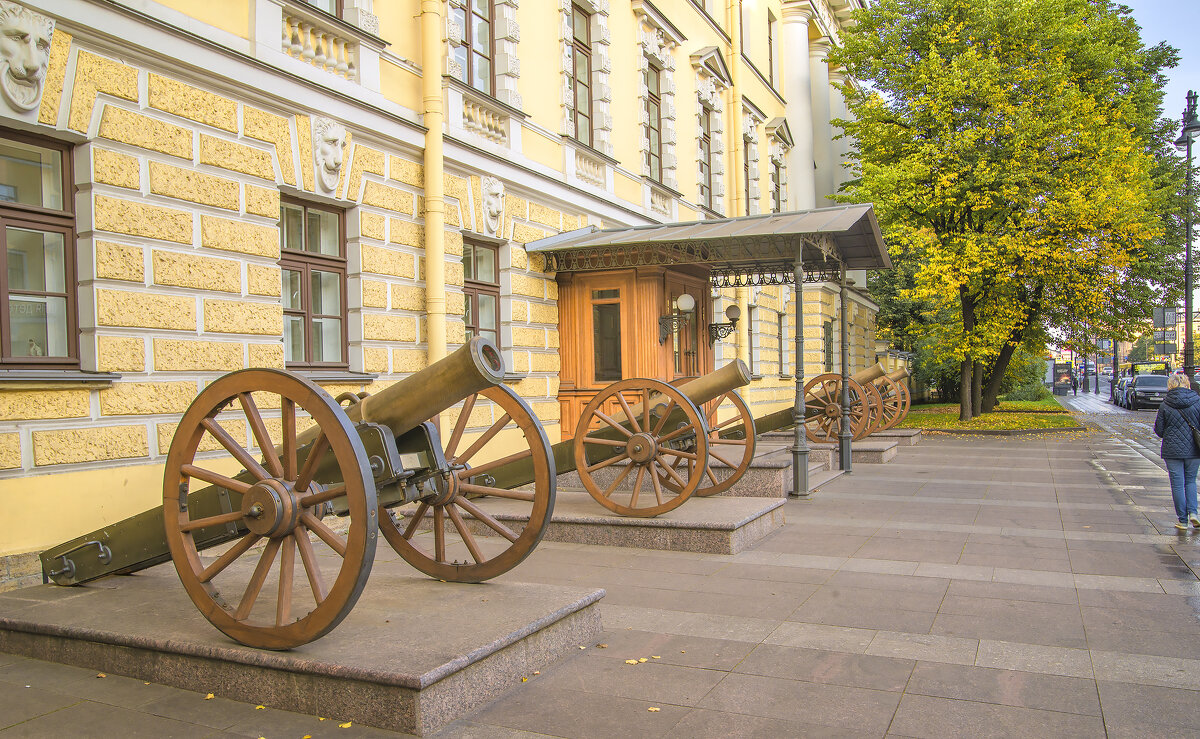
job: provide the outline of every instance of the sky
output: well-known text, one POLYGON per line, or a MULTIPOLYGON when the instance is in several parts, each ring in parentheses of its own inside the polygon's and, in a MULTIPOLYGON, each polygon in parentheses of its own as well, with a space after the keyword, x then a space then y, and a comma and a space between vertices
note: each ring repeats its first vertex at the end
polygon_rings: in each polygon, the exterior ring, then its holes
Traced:
POLYGON ((1169 80, 1163 100, 1164 115, 1179 122, 1186 103, 1186 95, 1189 89, 1200 92, 1200 0, 1118 0, 1133 10, 1133 17, 1142 29, 1141 36, 1144 45, 1148 47, 1164 41, 1180 51, 1181 57, 1179 66, 1167 72, 1169 80))

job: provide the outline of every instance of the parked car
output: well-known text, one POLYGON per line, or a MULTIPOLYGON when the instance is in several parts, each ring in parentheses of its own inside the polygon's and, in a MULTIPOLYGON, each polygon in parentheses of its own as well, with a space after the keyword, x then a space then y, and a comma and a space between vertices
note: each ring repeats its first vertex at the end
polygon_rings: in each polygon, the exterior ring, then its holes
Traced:
POLYGON ((1125 407, 1125 395, 1129 381, 1131 378, 1127 376, 1123 376, 1118 379, 1112 391, 1111 401, 1121 407, 1125 407))
POLYGON ((1127 396, 1128 408, 1135 411, 1145 407, 1160 405, 1166 393, 1168 377, 1162 375, 1145 374, 1135 376, 1128 385, 1127 396))

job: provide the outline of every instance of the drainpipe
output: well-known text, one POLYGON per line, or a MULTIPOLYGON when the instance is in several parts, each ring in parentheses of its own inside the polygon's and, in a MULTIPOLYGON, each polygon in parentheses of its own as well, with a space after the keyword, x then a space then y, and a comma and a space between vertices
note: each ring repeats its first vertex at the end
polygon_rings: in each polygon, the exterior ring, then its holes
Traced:
POLYGON ((424 151, 424 208, 427 365, 446 357, 445 219, 443 134, 444 116, 441 71, 443 64, 442 28, 444 24, 441 0, 421 0, 423 125, 427 128, 424 151))

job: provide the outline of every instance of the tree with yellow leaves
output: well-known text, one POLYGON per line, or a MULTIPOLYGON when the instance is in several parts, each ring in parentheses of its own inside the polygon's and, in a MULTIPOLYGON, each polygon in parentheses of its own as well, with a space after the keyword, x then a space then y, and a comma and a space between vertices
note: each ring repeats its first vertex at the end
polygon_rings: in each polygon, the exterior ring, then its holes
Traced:
POLYGON ((852 161, 857 176, 846 185, 841 199, 874 204, 900 276, 882 276, 881 299, 904 300, 904 310, 882 310, 885 320, 910 320, 913 336, 934 348, 934 360, 959 366, 960 418, 967 420, 994 405, 1000 381, 1016 346, 1042 343, 1048 335, 1075 335, 1082 325, 1100 327, 1102 336, 1123 336, 1150 311, 1149 295, 1163 293, 1175 275, 1164 225, 1179 204, 1171 199, 1182 181, 1175 157, 1166 154, 1171 125, 1161 120, 1162 68, 1173 66, 1177 55, 1168 47, 1144 48, 1128 12, 1105 0, 881 0, 857 15, 829 62, 843 65, 858 85, 843 88, 852 120, 838 122, 855 143, 852 161))

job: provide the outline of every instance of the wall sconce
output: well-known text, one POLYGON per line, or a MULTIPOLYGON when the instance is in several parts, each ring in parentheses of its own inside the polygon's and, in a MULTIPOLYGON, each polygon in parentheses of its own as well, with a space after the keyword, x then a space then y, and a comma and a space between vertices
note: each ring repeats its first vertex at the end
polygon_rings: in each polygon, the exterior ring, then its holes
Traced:
POLYGON ((729 320, 727 323, 713 323, 708 326, 709 337, 710 343, 714 343, 717 339, 722 339, 730 335, 735 329, 737 323, 741 316, 741 311, 739 306, 735 303, 730 305, 725 311, 726 315, 729 320))
POLYGON ((660 344, 664 343, 671 334, 676 333, 690 320, 691 314, 695 307, 695 299, 689 294, 683 293, 676 300, 677 312, 659 317, 659 332, 660 344))

